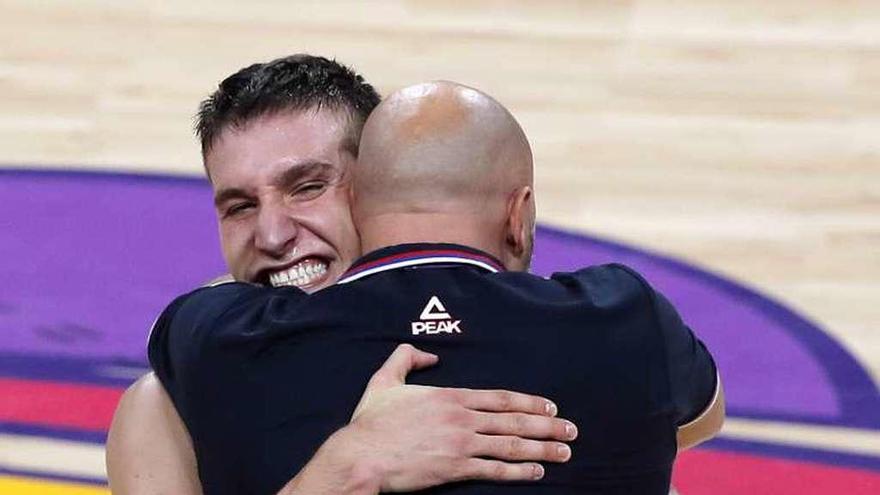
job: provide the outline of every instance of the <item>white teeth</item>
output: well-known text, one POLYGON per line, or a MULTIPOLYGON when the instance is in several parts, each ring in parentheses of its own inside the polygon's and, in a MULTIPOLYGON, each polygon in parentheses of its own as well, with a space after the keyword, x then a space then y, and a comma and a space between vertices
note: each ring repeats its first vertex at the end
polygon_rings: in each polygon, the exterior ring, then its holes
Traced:
POLYGON ((299 263, 285 270, 269 274, 270 284, 275 287, 282 286, 293 286, 302 287, 312 282, 326 273, 327 269, 327 263, 311 258, 299 263))

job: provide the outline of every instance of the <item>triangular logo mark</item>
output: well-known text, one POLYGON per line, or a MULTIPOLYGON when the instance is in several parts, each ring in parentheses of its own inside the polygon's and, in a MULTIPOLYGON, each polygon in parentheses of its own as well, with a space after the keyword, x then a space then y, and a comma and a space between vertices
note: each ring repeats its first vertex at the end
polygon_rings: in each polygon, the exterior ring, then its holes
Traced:
POLYGON ((411 322, 412 335, 433 335, 442 333, 457 334, 463 333, 460 327, 461 320, 453 320, 453 319, 437 296, 432 296, 420 314, 420 320, 411 322))
POLYGON ((450 315, 446 310, 444 306, 437 296, 432 296, 420 314, 420 320, 445 320, 452 319, 450 315))

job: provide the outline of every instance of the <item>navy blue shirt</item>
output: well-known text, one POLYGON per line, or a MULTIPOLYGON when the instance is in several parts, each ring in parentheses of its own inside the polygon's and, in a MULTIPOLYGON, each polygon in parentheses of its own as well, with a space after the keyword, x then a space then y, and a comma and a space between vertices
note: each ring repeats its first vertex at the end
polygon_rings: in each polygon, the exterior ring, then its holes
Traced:
POLYGON ((545 479, 524 484, 465 482, 433 488, 428 493, 470 494, 667 493, 676 449, 676 428, 698 416, 709 405, 716 388, 715 364, 704 346, 683 323, 669 302, 632 269, 615 264, 592 267, 571 273, 558 273, 547 279, 524 273, 504 272, 499 263, 485 253, 457 245, 420 244, 389 247, 360 258, 338 284, 310 295, 294 288, 273 288, 235 283, 200 289, 175 300, 160 316, 150 338, 148 357, 192 436, 205 493, 275 493, 301 469, 330 434, 347 423, 369 379, 400 342, 440 355, 439 365, 411 373, 407 383, 486 389, 506 389, 545 396, 556 402, 562 415, 580 427, 569 463, 545 465, 545 479))

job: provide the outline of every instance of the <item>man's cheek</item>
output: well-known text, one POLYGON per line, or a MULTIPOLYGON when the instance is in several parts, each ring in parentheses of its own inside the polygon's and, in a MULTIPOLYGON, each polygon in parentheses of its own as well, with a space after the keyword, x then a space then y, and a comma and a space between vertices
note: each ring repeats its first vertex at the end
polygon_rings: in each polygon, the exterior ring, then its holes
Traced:
POLYGON ((244 278, 247 267, 248 253, 247 244, 243 235, 235 229, 221 228, 220 233, 220 238, 223 255, 226 262, 228 271, 237 279, 240 280, 244 278))

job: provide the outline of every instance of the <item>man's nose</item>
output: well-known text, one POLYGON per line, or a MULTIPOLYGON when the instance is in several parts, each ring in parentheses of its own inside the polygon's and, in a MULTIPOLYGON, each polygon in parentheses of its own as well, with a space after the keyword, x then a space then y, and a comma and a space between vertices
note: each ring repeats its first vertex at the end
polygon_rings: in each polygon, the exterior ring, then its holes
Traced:
POLYGON ((299 232, 299 225, 295 218, 284 208, 279 205, 264 204, 258 213, 255 243, 258 249, 273 257, 284 257, 291 250, 299 232))

